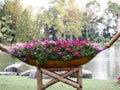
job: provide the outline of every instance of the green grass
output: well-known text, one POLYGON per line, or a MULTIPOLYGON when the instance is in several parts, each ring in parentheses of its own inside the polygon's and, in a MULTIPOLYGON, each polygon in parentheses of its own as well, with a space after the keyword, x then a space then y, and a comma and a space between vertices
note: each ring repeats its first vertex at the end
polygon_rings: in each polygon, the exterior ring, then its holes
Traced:
MULTIPOLYGON (((36 79, 29 79, 28 77, 14 76, 2 76, 1 74, 0 79, 0 90, 37 90, 37 84, 36 79)), ((112 80, 101 80, 87 79, 83 79, 83 90, 120 90, 120 84, 116 83, 116 81, 112 80)), ((57 83, 46 89, 47 90, 76 90, 76 89, 68 85, 64 84, 60 82, 58 83, 57 83)), ((44 79, 44 83, 48 81, 48 79, 44 79)))

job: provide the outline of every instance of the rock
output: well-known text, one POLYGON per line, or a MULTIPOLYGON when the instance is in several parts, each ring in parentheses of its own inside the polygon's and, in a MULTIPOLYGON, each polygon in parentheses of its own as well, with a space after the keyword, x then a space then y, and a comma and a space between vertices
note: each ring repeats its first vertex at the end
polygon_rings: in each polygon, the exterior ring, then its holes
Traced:
MULTIPOLYGON (((83 69, 82 72, 82 78, 92 78, 92 72, 88 70, 83 69)), ((71 75, 71 77, 77 77, 77 76, 76 72, 75 74, 71 75)))
POLYGON ((29 75, 31 71, 32 70, 29 70, 22 72, 18 75, 23 76, 29 76, 29 75))
POLYGON ((0 72, 0 75, 17 75, 17 73, 15 72, 0 72))
POLYGON ((30 69, 32 70, 28 70, 24 72, 20 73, 20 76, 29 76, 29 78, 36 78, 37 76, 37 70, 35 69, 30 69))
POLYGON ((83 69, 82 73, 83 71, 83 78, 92 78, 92 72, 88 70, 83 69))
POLYGON ((37 78, 37 70, 31 70, 30 75, 29 73, 29 78, 33 78, 33 79, 37 78))
POLYGON ((19 73, 23 72, 23 69, 22 64, 16 63, 11 65, 10 65, 5 68, 4 71, 5 72, 14 72, 19 73))

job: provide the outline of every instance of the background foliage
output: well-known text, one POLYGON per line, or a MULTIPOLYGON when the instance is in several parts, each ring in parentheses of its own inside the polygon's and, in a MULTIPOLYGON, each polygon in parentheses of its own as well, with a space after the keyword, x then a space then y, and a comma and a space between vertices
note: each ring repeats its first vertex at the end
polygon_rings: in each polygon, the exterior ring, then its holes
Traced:
POLYGON ((117 3, 110 1, 108 1, 106 9, 103 11, 100 5, 96 0, 92 0, 87 3, 86 4, 85 8, 79 7, 75 4, 75 0, 50 0, 49 8, 47 9, 43 7, 39 9, 39 12, 35 15, 32 14, 32 10, 33 10, 31 6, 24 8, 20 0, 4 0, 4 3, 0 2, 0 42, 5 43, 9 43, 26 42, 30 42, 31 40, 50 39, 56 40, 57 39, 64 39, 68 40, 75 39, 85 39, 99 43, 100 41, 105 42, 112 38, 117 31, 116 26, 117 26, 116 21, 117 23, 117 15, 120 11, 120 5, 117 3), (112 33, 110 32, 112 29, 112 33))

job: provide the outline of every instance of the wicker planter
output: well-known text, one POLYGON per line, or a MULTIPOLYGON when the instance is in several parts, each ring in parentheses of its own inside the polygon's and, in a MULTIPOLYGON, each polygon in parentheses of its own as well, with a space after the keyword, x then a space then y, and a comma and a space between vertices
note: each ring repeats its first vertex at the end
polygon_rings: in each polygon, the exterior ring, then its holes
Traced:
POLYGON ((64 62, 59 60, 58 61, 56 60, 48 60, 48 62, 40 64, 37 64, 35 60, 30 60, 24 63, 26 63, 30 65, 44 68, 62 68, 75 67, 88 63, 91 59, 92 61, 92 58, 95 56, 88 56, 90 57, 85 57, 78 59, 73 60, 64 62))

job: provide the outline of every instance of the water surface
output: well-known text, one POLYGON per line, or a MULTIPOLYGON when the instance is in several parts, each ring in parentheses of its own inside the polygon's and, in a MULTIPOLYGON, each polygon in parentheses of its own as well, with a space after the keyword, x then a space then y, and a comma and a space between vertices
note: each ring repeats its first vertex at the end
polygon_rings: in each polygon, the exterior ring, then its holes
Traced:
POLYGON ((92 71, 93 75, 93 78, 98 79, 116 79, 119 75, 120 77, 120 48, 118 47, 112 47, 108 49, 101 52, 95 57, 90 62, 83 66, 84 68, 89 70, 92 71))

